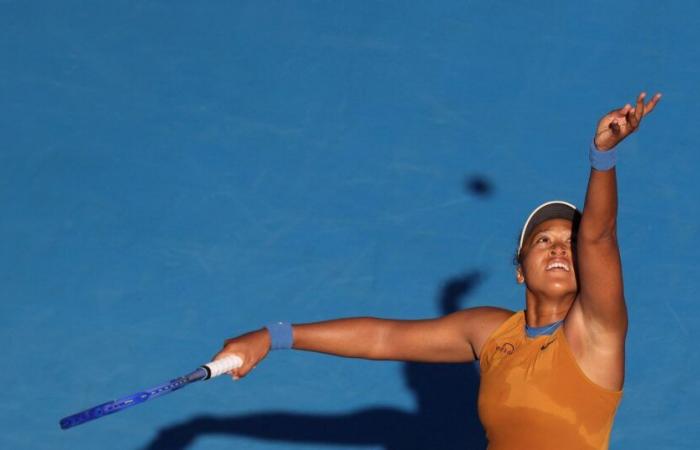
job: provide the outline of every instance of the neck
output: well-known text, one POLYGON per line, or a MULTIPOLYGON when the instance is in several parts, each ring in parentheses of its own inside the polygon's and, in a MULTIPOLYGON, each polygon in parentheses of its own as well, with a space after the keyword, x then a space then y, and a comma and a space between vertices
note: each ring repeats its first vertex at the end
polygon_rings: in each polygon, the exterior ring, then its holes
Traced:
POLYGON ((548 296, 533 292, 528 289, 526 291, 526 309, 525 313, 527 325, 531 327, 541 327, 564 319, 568 313, 576 297, 576 293, 572 293, 554 296, 548 296))

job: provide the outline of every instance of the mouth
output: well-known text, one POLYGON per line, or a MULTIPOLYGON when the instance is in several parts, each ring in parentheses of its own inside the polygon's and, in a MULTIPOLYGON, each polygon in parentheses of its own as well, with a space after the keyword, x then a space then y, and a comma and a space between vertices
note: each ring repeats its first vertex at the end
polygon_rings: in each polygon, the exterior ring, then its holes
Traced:
POLYGON ((549 262, 545 269, 547 271, 561 271, 570 272, 571 270, 570 264, 568 262, 560 260, 556 260, 549 262))

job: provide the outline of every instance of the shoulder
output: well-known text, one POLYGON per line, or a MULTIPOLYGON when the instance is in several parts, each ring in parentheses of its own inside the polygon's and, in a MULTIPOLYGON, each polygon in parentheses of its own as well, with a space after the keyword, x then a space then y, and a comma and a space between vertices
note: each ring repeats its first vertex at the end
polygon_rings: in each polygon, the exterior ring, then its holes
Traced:
POLYGON ((482 326, 487 327, 497 327, 516 313, 514 311, 507 309, 495 307, 477 307, 463 310, 470 315, 470 318, 482 326))
POLYGON ((502 318, 506 319, 516 313, 516 312, 508 309, 496 307, 485 306, 483 307, 477 307, 470 309, 482 315, 486 318, 502 318))
POLYGON ((484 307, 477 307, 464 309, 451 314, 445 317, 462 326, 466 325, 484 327, 496 327, 515 314, 515 312, 504 308, 482 306, 484 307))
POLYGON ((495 307, 476 307, 462 310, 450 315, 457 321, 464 332, 477 357, 481 352, 482 348, 492 334, 509 319, 514 316, 515 312, 507 309, 495 307))

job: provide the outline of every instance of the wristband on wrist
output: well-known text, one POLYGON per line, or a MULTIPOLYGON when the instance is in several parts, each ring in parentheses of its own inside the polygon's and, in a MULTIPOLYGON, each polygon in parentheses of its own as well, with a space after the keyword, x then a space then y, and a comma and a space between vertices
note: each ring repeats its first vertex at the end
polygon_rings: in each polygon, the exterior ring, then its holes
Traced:
POLYGON ((264 327, 268 330, 270 338, 270 350, 274 350, 291 349, 293 344, 293 338, 292 325, 287 322, 274 322, 269 324, 264 327))
POLYGON ((616 148, 611 149, 607 151, 602 151, 598 150, 595 144, 595 139, 591 143, 589 150, 589 158, 591 166, 596 170, 601 171, 606 171, 612 169, 616 164, 616 148))

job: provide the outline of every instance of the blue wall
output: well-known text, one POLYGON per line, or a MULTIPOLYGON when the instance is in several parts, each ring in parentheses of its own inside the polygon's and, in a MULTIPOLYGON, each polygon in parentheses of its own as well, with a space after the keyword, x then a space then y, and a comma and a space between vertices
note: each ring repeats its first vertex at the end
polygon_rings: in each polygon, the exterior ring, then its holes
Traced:
POLYGON ((700 438, 697 324, 700 312, 691 284, 700 277, 697 197, 700 9, 697 2, 475 2, 363 2, 0 1, 0 245, 2 386, 0 447, 8 449, 224 449, 433 449, 484 448, 474 409, 475 368, 358 361, 298 352, 272 354, 251 376, 235 384, 222 378, 64 433, 56 423, 62 416, 187 372, 216 352, 224 339, 278 318, 299 322, 358 315, 404 318, 432 317, 457 308, 487 304, 517 309, 523 307, 523 291, 514 281, 511 257, 518 228, 529 210, 546 199, 561 198, 582 204, 587 174, 587 148, 599 116, 634 99, 639 90, 664 92, 660 106, 622 146, 619 167, 621 243, 631 324, 625 394, 611 438, 612 449, 695 449, 700 438))

